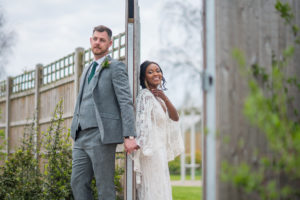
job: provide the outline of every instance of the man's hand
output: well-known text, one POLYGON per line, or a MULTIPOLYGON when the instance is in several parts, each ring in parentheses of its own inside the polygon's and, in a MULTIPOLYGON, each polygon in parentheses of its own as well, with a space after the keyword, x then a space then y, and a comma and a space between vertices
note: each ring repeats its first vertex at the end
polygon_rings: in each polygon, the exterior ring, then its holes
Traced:
POLYGON ((126 154, 130 154, 136 149, 138 149, 138 146, 135 139, 125 138, 124 141, 124 145, 125 151, 128 153, 126 154))

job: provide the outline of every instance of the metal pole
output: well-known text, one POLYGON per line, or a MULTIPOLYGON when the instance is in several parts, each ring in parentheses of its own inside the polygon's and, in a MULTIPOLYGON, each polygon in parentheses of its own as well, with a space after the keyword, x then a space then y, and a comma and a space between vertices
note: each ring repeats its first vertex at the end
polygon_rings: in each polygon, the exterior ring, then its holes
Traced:
POLYGON ((215 139, 216 123, 215 118, 216 120, 216 93, 215 88, 216 84, 215 77, 216 72, 215 71, 215 62, 216 58, 215 47, 215 0, 206 1, 205 7, 206 17, 206 45, 205 49, 206 53, 206 73, 208 76, 209 84, 206 90, 206 127, 208 131, 206 138, 206 185, 205 190, 206 196, 205 200, 215 200, 216 198, 216 143, 215 139))
MULTIPOLYGON (((135 52, 135 27, 135 8, 137 5, 137 1, 133 0, 127 0, 126 3, 126 57, 128 74, 131 93, 133 96, 133 100, 135 100, 135 96, 136 92, 134 89, 136 84, 135 77, 135 52)), ((126 155, 126 186, 125 199, 128 200, 134 200, 135 198, 135 183, 133 167, 133 161, 130 157, 126 155)))
MULTIPOLYGON (((203 98, 202 117, 202 140, 201 138, 202 146, 202 189, 203 187, 202 198, 204 200, 206 200, 206 190, 207 185, 206 181, 207 177, 206 176, 206 149, 207 151, 206 144, 206 136, 205 132, 206 120, 206 115, 207 111, 206 106, 206 94, 205 90, 201 90, 203 91, 203 98)), ((203 50, 203 70, 206 70, 206 64, 207 66, 206 57, 206 0, 202 0, 202 4, 203 14, 202 13, 203 19, 202 18, 203 26, 203 50)), ((203 79, 202 82, 203 84, 203 79)))

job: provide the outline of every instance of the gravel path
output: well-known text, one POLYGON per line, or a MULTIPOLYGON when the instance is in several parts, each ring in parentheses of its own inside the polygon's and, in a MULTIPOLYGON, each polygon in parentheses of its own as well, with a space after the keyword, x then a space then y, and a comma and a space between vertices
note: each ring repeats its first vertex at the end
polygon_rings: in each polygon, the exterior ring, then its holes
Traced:
POLYGON ((201 188, 202 184, 202 181, 200 180, 193 181, 191 180, 187 180, 183 181, 179 180, 180 181, 171 181, 171 185, 174 186, 200 186, 201 188))

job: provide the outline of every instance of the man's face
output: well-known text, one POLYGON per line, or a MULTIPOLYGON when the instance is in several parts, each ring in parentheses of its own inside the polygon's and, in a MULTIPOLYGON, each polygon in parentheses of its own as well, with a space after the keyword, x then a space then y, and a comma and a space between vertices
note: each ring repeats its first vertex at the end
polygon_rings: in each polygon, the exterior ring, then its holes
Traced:
POLYGON ((108 53, 109 49, 109 48, 112 44, 112 42, 107 33, 108 32, 101 32, 95 31, 90 39, 91 48, 94 55, 96 59, 98 59, 104 56, 108 53))

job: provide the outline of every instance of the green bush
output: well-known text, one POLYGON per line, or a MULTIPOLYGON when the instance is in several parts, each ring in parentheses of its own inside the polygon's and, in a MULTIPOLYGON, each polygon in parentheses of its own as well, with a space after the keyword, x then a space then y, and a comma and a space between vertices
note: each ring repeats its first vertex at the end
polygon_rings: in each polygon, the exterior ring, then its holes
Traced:
POLYGON ((180 156, 178 156, 172 161, 171 161, 168 163, 169 167, 170 174, 180 174, 180 169, 181 171, 180 166, 180 156))
POLYGON ((63 113, 62 106, 62 100, 57 105, 52 119, 49 127, 43 138, 42 143, 43 150, 45 151, 41 156, 46 162, 44 166, 43 179, 43 187, 44 199, 73 199, 70 183, 71 172, 72 168, 72 148, 70 138, 70 131, 65 132, 62 125, 63 121, 62 117, 63 113))
POLYGON ((37 160, 35 156, 35 151, 33 145, 33 135, 34 131, 33 125, 28 128, 29 132, 25 131, 21 147, 14 153, 9 156, 8 160, 5 161, 4 165, 0 167, 0 199, 7 200, 17 200, 38 199, 42 199, 42 181, 37 160))
MULTIPOLYGON (((175 175, 176 175, 180 174, 181 168, 181 161, 180 156, 178 156, 172 161, 168 162, 170 174, 175 175)), ((196 171, 201 171, 201 161, 202 157, 201 156, 201 152, 198 150, 197 152, 196 150, 195 161, 198 164, 200 164, 200 167, 196 168, 196 171)), ((188 154, 185 158, 185 163, 189 163, 191 162, 191 158, 188 154)), ((190 173, 190 168, 187 168, 186 171, 186 173, 190 173)))
MULTIPOLYGON (((4 150, 5 148, 6 143, 7 141, 5 139, 5 135, 4 130, 1 129, 0 132, 0 150, 4 150)), ((7 156, 5 152, 1 151, 0 152, 0 160, 5 160, 6 155, 7 156)))
MULTIPOLYGON (((62 117, 63 113, 62 104, 61 100, 56 107, 49 127, 46 133, 41 134, 39 135, 44 137, 39 145, 35 145, 33 138, 36 131, 33 124, 26 128, 21 147, 14 153, 10 154, 8 158, 0 168, 0 199, 7 200, 54 200, 61 199, 70 200, 74 199, 72 194, 70 181, 72 166, 72 150, 70 136, 70 132, 63 127, 63 121, 62 117), (39 163, 39 159, 44 162, 39 163), (37 150, 34 146, 38 146, 37 150)), ((123 189, 121 183, 121 178, 124 173, 124 168, 116 165, 115 182, 118 199, 122 199, 123 193, 122 194, 123 189)), ((95 182, 93 179, 92 183, 95 199, 98 199, 96 189, 95 182)), ((117 159, 124 159, 124 152, 122 156, 117 155, 117 159)))

